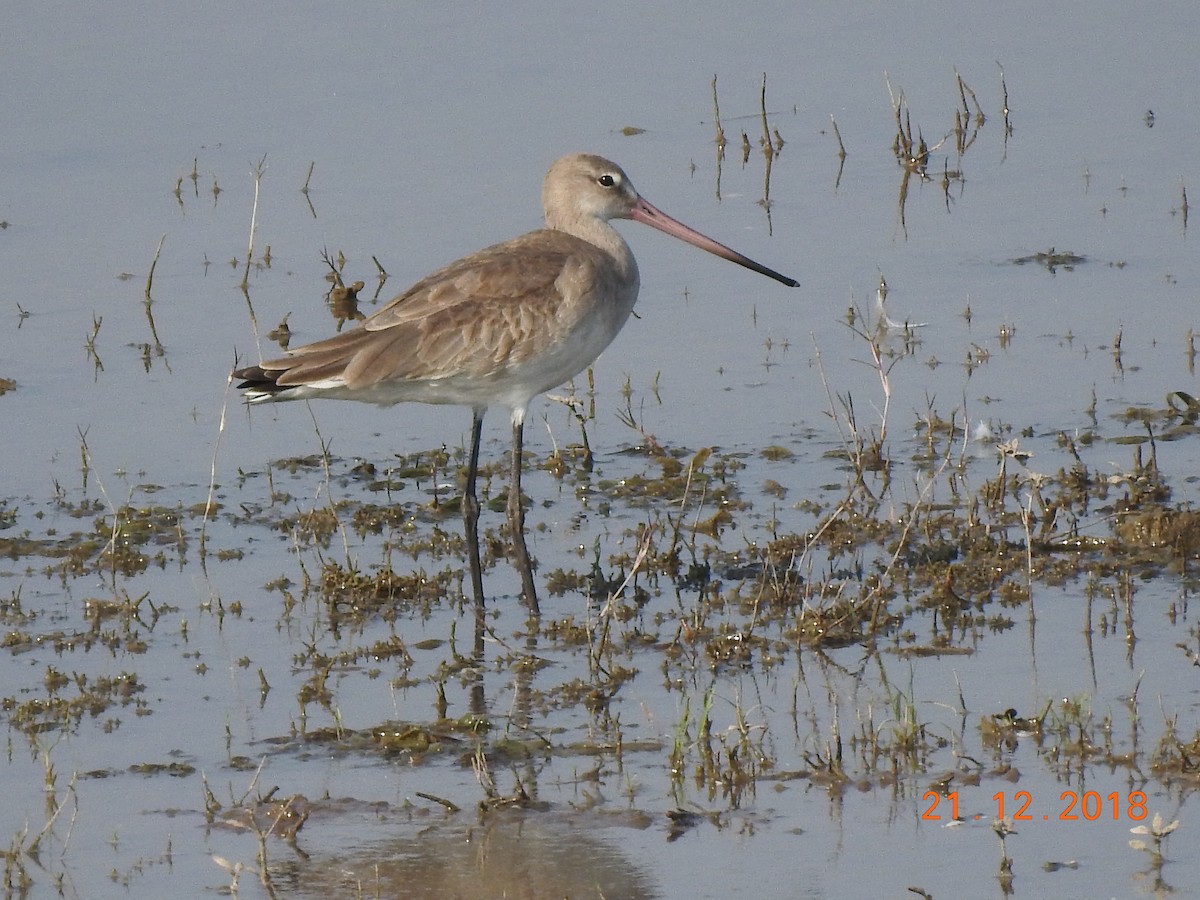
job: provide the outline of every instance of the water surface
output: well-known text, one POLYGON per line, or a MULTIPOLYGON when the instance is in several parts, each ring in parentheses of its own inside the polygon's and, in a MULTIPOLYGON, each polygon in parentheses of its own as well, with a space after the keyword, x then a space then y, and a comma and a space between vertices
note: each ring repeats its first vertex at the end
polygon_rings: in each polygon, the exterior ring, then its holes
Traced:
MULTIPOLYGON (((1182 1, 1144 10, 1125 4, 966 8, 829 4, 617 5, 586 13, 553 4, 522 4, 498 15, 463 8, 210 5, 184 13, 43 3, 10 10, 2 36, 0 245, 8 270, 0 375, 17 383, 5 396, 1 591, 8 651, 1 658, 9 739, 1 820, 31 897, 212 895, 238 879, 239 895, 490 896, 855 896, 920 888, 934 895, 1135 895, 1193 883, 1187 780, 1154 770, 1155 750, 1197 736, 1188 562, 1129 564, 1033 582, 1028 600, 950 637, 966 654, 910 655, 946 636, 932 610, 872 647, 798 644, 788 622, 727 601, 740 575, 717 567, 719 591, 648 575, 624 593, 603 667, 592 659, 605 607, 584 588, 552 592, 554 574, 599 571, 617 588, 649 523, 660 537, 681 520, 678 503, 621 493, 620 483, 664 476, 653 442, 687 462, 712 447, 710 488, 737 499, 718 534, 684 532, 689 551, 717 566, 825 522, 855 481, 842 453, 851 401, 863 433, 885 424, 892 478, 875 513, 884 523, 983 489, 1001 465, 993 441, 953 440, 960 479, 923 461, 930 418, 955 419, 1033 455, 1006 461, 1020 482, 1009 513, 1031 503, 1033 475, 1071 470, 1075 452, 1114 492, 1056 531, 1110 536, 1116 507, 1131 490, 1145 426, 1121 416, 1131 405, 1164 413, 1172 391, 1198 395, 1189 342, 1199 277, 1182 199, 1197 181, 1193 139, 1200 130, 1190 59, 1200 15, 1182 1), (374 489, 356 466, 460 451, 471 421, 467 410, 318 404, 245 412, 228 384, 231 367, 276 349, 265 336, 285 315, 297 343, 331 334, 322 251, 343 255, 369 310, 379 262, 389 273, 380 302, 447 260, 538 225, 540 177, 554 157, 582 148, 614 158, 662 209, 802 282, 795 292, 626 224, 644 276, 638 315, 594 368, 593 471, 529 471, 531 545, 546 592, 541 629, 531 629, 515 599, 520 583, 502 558, 490 570, 485 664, 468 666, 473 616, 460 603, 407 603, 337 628, 317 583, 325 563, 438 575, 459 569, 457 515, 431 512, 432 497, 453 497, 454 473, 399 479, 393 496, 374 489), (1032 716, 1048 704, 1106 746, 1091 765, 1052 741, 989 745, 979 727, 1008 706, 1032 716), (255 875, 264 851, 236 813, 278 787, 272 801, 302 794, 312 806, 295 843, 266 839, 267 886, 255 875), (332 501, 400 510, 378 534, 344 524, 323 543, 299 525, 332 501), (902 90, 914 132, 932 146, 926 181, 911 175, 903 208, 892 102, 902 90), (891 319, 920 326, 890 334, 886 390, 860 333, 883 276, 891 319), (1132 791, 1180 827, 1156 860, 1129 847, 1132 791), (995 795, 1028 791, 1035 817, 1005 841, 1017 878, 1000 881, 995 795), (925 793, 949 772, 983 772, 978 784, 958 781, 961 827, 931 818, 925 793), (1118 796, 1119 810, 1092 821, 1059 819, 1063 790, 1118 796), (958 73, 987 117, 964 153, 955 152, 958 73), (488 795, 469 764, 477 742, 485 748, 499 797, 529 796, 529 808, 476 811, 488 795), (126 531, 127 569, 100 555, 122 506, 142 521, 126 531), (769 123, 786 142, 770 166, 768 213, 759 101, 765 72, 769 123), (730 634, 762 636, 747 664, 711 655, 730 634), (413 745, 382 752, 373 727, 417 723, 413 745), (259 161, 265 161, 247 291, 240 292, 259 161), (818 777, 840 735, 847 780, 818 777), (712 76, 729 145, 718 168, 712 76), (145 309, 146 275, 165 234, 153 281, 153 331, 145 309), (917 723, 918 749, 901 753, 897 736, 917 723), (1046 265, 1036 254, 1085 256, 1077 265, 1046 265), (897 760, 865 758, 870 736, 897 760), (704 722, 717 763, 705 779, 704 722), (752 770, 734 789, 710 776, 752 770), (611 665, 636 673, 613 687, 611 665)), ((1194 501, 1197 441, 1159 416, 1153 452, 1176 508, 1194 501)), ((561 401, 537 399, 527 421, 531 463, 579 439, 579 424, 561 401)), ((887 547, 857 556, 814 552, 797 563, 811 584, 886 563, 887 547)), ((500 494, 508 424, 494 413, 484 435, 500 494)), ((713 495, 688 495, 689 525, 717 514, 713 495)), ((912 612, 930 599, 919 591, 896 602, 912 612)))

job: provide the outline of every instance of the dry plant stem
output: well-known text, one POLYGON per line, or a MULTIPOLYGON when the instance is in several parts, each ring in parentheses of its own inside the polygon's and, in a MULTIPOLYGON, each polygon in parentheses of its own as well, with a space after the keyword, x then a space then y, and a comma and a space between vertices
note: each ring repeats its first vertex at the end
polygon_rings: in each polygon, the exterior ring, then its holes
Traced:
POLYGON ((912 514, 907 520, 896 543, 896 549, 887 563, 875 587, 862 599, 868 603, 875 594, 869 633, 873 640, 879 624, 879 615, 884 602, 882 586, 888 583, 892 572, 907 548, 908 537, 917 523, 919 513, 929 494, 950 463, 950 457, 948 452, 939 467, 921 488, 912 514))
POLYGON ((872 361, 879 377, 884 398, 884 405, 880 415, 880 426, 877 440, 881 446, 886 439, 888 415, 890 406, 891 390, 888 369, 884 366, 879 345, 876 340, 868 339, 868 344, 872 354, 872 361))
MULTIPOLYGON (((41 840, 51 831, 66 804, 56 802, 54 811, 40 831, 26 849, 26 853, 33 858, 36 859, 41 840)), ((72 774, 71 779, 67 786, 67 793, 72 800, 74 809, 67 839, 63 841, 62 853, 65 854, 70 841, 70 835, 73 830, 75 818, 78 812, 78 800, 75 787, 78 772, 72 774)))
POLYGON ((255 770, 251 781, 242 795, 232 804, 239 807, 247 805, 252 794, 256 789, 267 761, 267 756, 262 756, 258 765, 255 770))
MULTIPOLYGON (((803 569, 813 549, 819 546, 824 535, 837 521, 839 517, 853 507, 853 496, 846 496, 838 505, 821 523, 815 531, 806 539, 803 549, 797 553, 793 553, 788 566, 790 570, 799 571, 803 569)), ((809 608, 807 596, 804 601, 805 610, 809 608)))
POLYGON ((1027 586, 1030 594, 1029 601, 1031 614, 1033 610, 1033 591, 1034 571, 1033 550, 1034 546, 1033 523, 1033 508, 1035 500, 1035 491, 1031 490, 1027 502, 1021 511, 1021 520, 1026 539, 1027 586))
POLYGON ((267 855, 267 845, 266 841, 267 833, 260 828, 255 828, 258 844, 258 872, 260 881, 270 900, 274 900, 277 896, 274 888, 274 884, 270 874, 267 855))
POLYGON ((322 249, 321 256, 322 261, 327 265, 330 270, 330 274, 326 276, 327 280, 332 280, 333 285, 339 288, 344 286, 344 284, 339 267, 339 263, 344 266, 345 260, 339 252, 339 259, 335 260, 330 254, 326 247, 322 249))
POLYGON ((714 73, 712 84, 712 88, 714 112, 714 119, 716 131, 716 160, 715 193, 717 201, 721 201, 721 185, 722 167, 727 141, 720 118, 717 88, 717 77, 714 73))
POLYGON ((766 93, 767 76, 764 72, 762 79, 760 95, 760 116, 763 132, 762 143, 764 152, 769 158, 773 153, 773 145, 767 118, 766 105, 765 101, 766 93))
POLYGON ((310 195, 310 185, 311 179, 315 166, 315 161, 310 163, 305 182, 301 190, 311 214, 315 220, 318 217, 310 195))
POLYGON ((154 319, 151 310, 152 302, 152 284, 155 270, 166 238, 166 233, 160 239, 149 270, 145 290, 145 309, 155 347, 155 352, 160 356, 164 353, 164 348, 158 336, 154 319))
POLYGON ((964 118, 969 118, 970 114, 967 102, 967 96, 975 108, 975 122, 977 126, 983 125, 986 119, 985 115, 972 88, 965 82, 960 74, 956 73, 956 76, 960 90, 960 95, 963 101, 964 114, 964 118))
POLYGON ((148 304, 151 300, 152 286, 155 270, 167 235, 163 234, 158 243, 148 274, 145 290, 145 297, 148 304))
POLYGON ((610 624, 614 611, 615 602, 633 582, 645 562, 653 543, 653 527, 648 525, 644 530, 636 555, 629 571, 619 586, 609 594, 599 614, 603 622, 600 640, 592 652, 592 663, 595 669, 601 670, 600 661, 607 646, 610 624))
POLYGON ((330 513, 337 524, 339 533, 342 539, 345 563, 348 569, 355 569, 356 565, 350 554, 348 537, 345 525, 338 514, 332 491, 331 457, 329 446, 323 439, 318 422, 312 409, 311 403, 306 400, 305 405, 309 412, 318 441, 321 448, 321 456, 323 468, 325 475, 325 487, 330 513))
POLYGON ((997 64, 1000 70, 1000 74, 1002 93, 1002 112, 1007 126, 1009 119, 1010 108, 1009 105, 1009 97, 1003 67, 1001 63, 997 60, 997 64))
MULTIPOLYGON (((884 397, 884 407, 880 414, 880 424, 877 436, 870 437, 860 434, 853 411, 852 397, 841 399, 841 404, 847 413, 849 438, 836 412, 830 412, 837 425, 848 456, 855 466, 860 484, 865 470, 865 457, 871 450, 882 457, 882 445, 886 439, 888 411, 890 404, 891 389, 888 373, 888 367, 884 365, 878 341, 863 331, 853 328, 854 332, 867 341, 872 357, 871 365, 875 368, 879 376, 884 397)), ((818 365, 830 404, 831 411, 836 408, 830 385, 824 373, 821 354, 817 347, 818 365)), ((859 318, 866 319, 860 313, 859 318)))
POLYGON ((817 365, 830 407, 830 414, 839 432, 839 436, 847 453, 851 455, 851 441, 843 427, 842 418, 836 414, 836 401, 823 366, 823 357, 820 348, 815 339, 815 334, 810 333, 813 343, 817 365))
MULTIPOLYGON (((896 548, 886 565, 878 584, 883 585, 905 551, 908 537, 917 523, 919 512, 926 498, 951 462, 951 453, 948 446, 947 452, 938 469, 922 486, 912 515, 908 517, 896 543, 896 548)), ((886 433, 887 416, 891 390, 886 367, 883 365, 878 343, 862 332, 857 332, 868 341, 871 348, 873 362, 879 374, 885 398, 884 408, 881 414, 879 441, 881 445, 886 433)), ((847 437, 840 418, 837 414, 832 391, 824 370, 821 353, 814 340, 818 367, 830 404, 831 412, 848 453, 853 454, 851 438, 847 437)), ((872 608, 869 633, 873 637, 877 634, 884 597, 880 587, 871 590, 861 598, 863 603, 872 603, 872 608)), ((852 497, 847 497, 830 516, 818 531, 818 535, 852 505, 852 497)), ((851 494, 858 488, 865 488, 860 467, 856 467, 858 472, 855 484, 851 486, 851 494)), ((809 548, 815 544, 815 540, 808 543, 803 554, 797 562, 802 561, 809 548)), ((858 446, 863 440, 855 435, 853 446, 858 446)))
MULTIPOLYGON (((701 488, 700 495, 696 503, 695 514, 693 518, 692 537, 689 548, 695 560, 696 535, 700 533, 701 517, 703 513, 707 492, 707 482, 701 488)), ((686 502, 694 471, 699 466, 694 466, 690 468, 683 498, 681 502, 680 520, 681 522, 685 511, 681 506, 686 502)))
POLYGON ((488 798, 493 798, 497 796, 497 791, 482 746, 477 746, 471 760, 473 771, 480 786, 488 798))
MULTIPOLYGON (((113 589, 116 590, 116 580, 117 576, 115 548, 120 530, 120 518, 119 511, 112 502, 103 482, 98 473, 95 475, 97 485, 113 518, 113 522, 105 552, 111 552, 113 563, 111 571, 113 589)), ((86 431, 78 429, 81 445, 81 453, 86 471, 95 471, 95 466, 86 439, 86 431)))
POLYGON ((723 158, 726 143, 726 139, 720 119, 719 105, 717 87, 717 76, 715 73, 712 80, 712 91, 714 111, 714 118, 716 133, 716 144, 718 151, 718 162, 723 158))
POLYGON ((840 159, 844 161, 847 157, 847 153, 840 132, 839 128, 833 115, 831 113, 830 117, 833 130, 839 146, 839 151, 838 155, 840 159))
MULTIPOLYGON (((700 451, 693 459, 688 469, 688 474, 680 504, 680 512, 678 517, 673 523, 668 513, 667 518, 672 524, 672 533, 669 553, 673 554, 677 552, 679 537, 694 476, 697 470, 703 463, 700 454, 707 451, 700 451)), ((699 524, 705 498, 703 494, 697 504, 693 525, 692 537, 688 547, 694 561, 696 559, 695 544, 698 531, 696 527, 699 524)))
MULTIPOLYGON (((542 412, 543 425, 545 428, 552 445, 551 458, 557 461, 562 459, 562 454, 552 429, 549 423, 548 414, 542 412)), ((547 394, 547 399, 563 402, 574 413, 574 402, 573 398, 554 397, 547 394)))
MULTIPOLYGON (((206 531, 211 512, 214 510, 214 501, 216 485, 218 459, 221 441, 225 430, 229 398, 229 391, 233 382, 233 377, 231 373, 227 378, 226 390, 222 402, 217 434, 214 443, 210 466, 210 481, 204 510, 201 521, 199 539, 199 556, 202 572, 207 576, 206 537, 206 531)), ((233 368, 237 369, 237 362, 236 357, 233 368)))
POLYGON ((766 212, 769 237, 773 235, 773 224, 771 215, 770 184, 772 168, 776 152, 768 139, 764 147, 764 178, 763 197, 759 202, 766 212))
POLYGON ((456 813, 460 811, 460 807, 449 800, 426 792, 416 791, 414 795, 438 804, 444 807, 449 813, 456 813))
POLYGON ((247 252, 243 277, 241 284, 243 292, 247 291, 249 271, 252 263, 257 223, 257 215, 260 197, 261 181, 266 169, 265 154, 253 170, 254 184, 254 196, 247 252))
POLYGON ((103 320, 102 316, 97 316, 93 312, 93 327, 91 333, 85 339, 85 348, 89 358, 93 360, 97 373, 104 368, 96 350, 95 343, 102 325, 103 320))

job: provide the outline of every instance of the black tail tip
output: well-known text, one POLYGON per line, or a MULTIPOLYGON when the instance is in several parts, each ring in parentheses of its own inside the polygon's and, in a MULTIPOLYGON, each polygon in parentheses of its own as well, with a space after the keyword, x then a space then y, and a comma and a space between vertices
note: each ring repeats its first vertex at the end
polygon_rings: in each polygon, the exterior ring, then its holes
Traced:
POLYGON ((264 369, 260 366, 252 366, 239 369, 235 369, 232 373, 232 377, 236 379, 242 379, 237 385, 238 389, 263 395, 277 393, 283 389, 277 384, 278 372, 272 372, 264 369))

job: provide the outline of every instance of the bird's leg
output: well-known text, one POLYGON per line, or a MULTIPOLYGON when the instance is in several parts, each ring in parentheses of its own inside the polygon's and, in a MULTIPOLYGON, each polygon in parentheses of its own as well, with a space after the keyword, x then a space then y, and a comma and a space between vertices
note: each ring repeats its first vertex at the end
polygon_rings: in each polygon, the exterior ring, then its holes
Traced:
POLYGON ((522 579, 522 597, 534 617, 539 613, 538 603, 530 558, 525 539, 524 518, 521 491, 521 479, 523 448, 523 420, 514 419, 512 464, 507 509, 510 533, 516 558, 515 562, 522 579))
POLYGON ((476 493, 476 486, 483 419, 483 410, 473 410, 472 434, 464 492, 461 502, 464 526, 464 535, 468 551, 470 574, 476 606, 477 616, 482 617, 485 603, 482 580, 482 572, 478 528, 480 508, 476 493))

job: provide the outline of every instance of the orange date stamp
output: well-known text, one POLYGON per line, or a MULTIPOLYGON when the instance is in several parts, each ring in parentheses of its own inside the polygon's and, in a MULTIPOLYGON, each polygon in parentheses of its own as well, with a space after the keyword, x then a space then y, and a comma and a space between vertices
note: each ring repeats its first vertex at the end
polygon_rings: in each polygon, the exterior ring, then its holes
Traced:
MULTIPOLYGON (((1064 790, 1048 809, 1035 801, 1031 792, 1022 790, 1009 794, 1002 791, 993 795, 995 819, 1009 818, 1012 822, 1053 821, 1097 821, 1103 819, 1141 821, 1147 818, 1147 797, 1143 791, 1114 791, 1104 794, 1100 792, 1064 790)), ((959 813, 959 795, 957 791, 943 794, 929 789, 922 798, 926 805, 919 818, 928 821, 964 821, 959 813)), ((982 812, 972 816, 976 821, 985 818, 982 812)))

